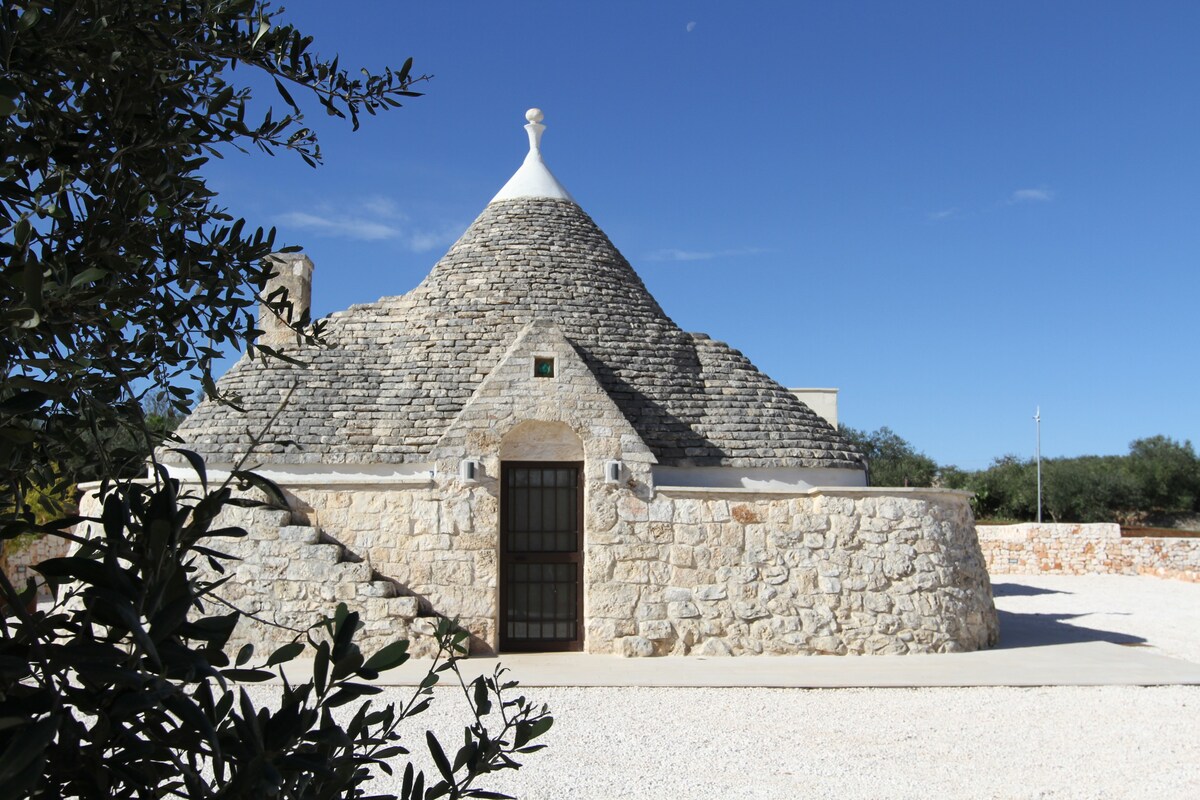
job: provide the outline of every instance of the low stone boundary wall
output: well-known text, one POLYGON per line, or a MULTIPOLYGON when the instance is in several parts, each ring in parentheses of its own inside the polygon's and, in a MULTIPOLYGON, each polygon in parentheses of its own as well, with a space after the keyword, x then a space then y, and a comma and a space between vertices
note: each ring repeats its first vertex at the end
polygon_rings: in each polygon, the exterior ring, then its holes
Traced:
POLYGON ((67 556, 73 543, 63 537, 46 535, 31 541, 23 538, 4 543, 4 549, 0 554, 0 568, 18 591, 24 589, 28 578, 33 577, 39 584, 38 600, 48 600, 50 596, 39 574, 33 570, 32 566, 48 559, 67 556))
POLYGON ((1077 575, 1099 574, 1151 575, 1200 583, 1200 539, 1184 537, 1121 537, 1120 525, 1109 523, 1077 524, 1026 523, 1013 525, 978 525, 976 531, 990 573, 1035 574, 1041 573, 1077 575))

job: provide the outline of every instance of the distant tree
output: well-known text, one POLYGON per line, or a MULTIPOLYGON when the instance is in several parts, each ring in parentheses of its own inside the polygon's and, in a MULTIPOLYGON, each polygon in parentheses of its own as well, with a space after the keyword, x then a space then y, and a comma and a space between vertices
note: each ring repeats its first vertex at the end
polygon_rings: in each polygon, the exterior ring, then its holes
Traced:
POLYGON ((1035 470, 1032 461, 1023 460, 1014 455, 1006 455, 995 459, 988 469, 974 473, 968 481, 967 487, 975 493, 975 513, 978 518, 1027 520, 1034 519, 1036 514, 1036 483, 1035 470))
POLYGON ((1055 522, 1126 522, 1134 520, 1142 504, 1139 489, 1132 475, 1126 458, 1119 456, 1084 456, 1082 457, 1051 459, 1043 461, 1044 485, 1044 512, 1055 522))
POLYGON ((932 486, 938 472, 937 464, 932 459, 916 450, 912 445, 886 426, 869 433, 850 427, 842 427, 841 432, 861 448, 868 461, 870 483, 875 486, 902 486, 925 487, 932 486))
POLYGON ((1128 468, 1140 494, 1141 507, 1149 512, 1181 513, 1200 511, 1200 461, 1190 441, 1179 442, 1162 435, 1136 440, 1131 443, 1128 459, 1128 468))

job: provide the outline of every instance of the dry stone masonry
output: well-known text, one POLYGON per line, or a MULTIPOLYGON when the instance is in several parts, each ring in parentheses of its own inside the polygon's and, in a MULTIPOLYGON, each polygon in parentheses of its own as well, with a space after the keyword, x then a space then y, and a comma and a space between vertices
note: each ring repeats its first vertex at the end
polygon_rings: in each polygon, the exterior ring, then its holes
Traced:
MULTIPOLYGON (((456 616, 473 634, 473 650, 492 653, 506 641, 530 649, 546 644, 628 656, 944 652, 982 648, 996 641, 996 615, 968 504, 960 493, 865 488, 865 463, 856 448, 832 426, 728 345, 681 329, 664 313, 625 258, 547 170, 540 153, 541 113, 529 111, 530 156, 511 180, 416 289, 328 317, 324 346, 288 345, 305 366, 241 359, 221 381, 222 388, 241 397, 246 414, 204 402, 178 431, 215 471, 235 463, 278 411, 271 444, 254 453, 260 468, 284 486, 292 509, 239 520, 254 531, 228 590, 259 617, 298 627, 341 600, 363 611, 369 640, 408 636, 427 648, 432 615, 456 616), (523 517, 506 504, 502 476, 552 463, 579 475, 577 495, 532 494, 523 517), (524 552, 511 531, 552 517, 577 547, 524 552), (519 584, 520 563, 549 563, 575 583, 519 584), (572 636, 550 643, 515 632, 552 615, 572 636)), ((307 299, 309 266, 293 258, 280 273, 291 298, 307 299)), ((238 637, 260 641, 292 634, 251 621, 238 637)), ((187 464, 166 452, 162 457, 186 480, 187 464)))
POLYGON ((977 526, 980 544, 991 571, 995 573, 1028 574, 1106 574, 1151 575, 1194 582, 1200 581, 1200 538, 1160 536, 1150 537, 1123 537, 1119 525, 1108 523, 1076 524, 1026 523, 1017 525, 977 526))

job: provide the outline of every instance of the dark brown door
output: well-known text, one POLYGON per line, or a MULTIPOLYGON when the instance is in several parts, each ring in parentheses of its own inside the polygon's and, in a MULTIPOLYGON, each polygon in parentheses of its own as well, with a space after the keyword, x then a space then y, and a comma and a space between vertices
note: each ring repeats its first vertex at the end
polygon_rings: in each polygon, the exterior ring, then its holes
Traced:
POLYGON ((502 651, 582 650, 582 499, 581 464, 550 462, 509 462, 502 464, 500 571, 500 647, 502 651))

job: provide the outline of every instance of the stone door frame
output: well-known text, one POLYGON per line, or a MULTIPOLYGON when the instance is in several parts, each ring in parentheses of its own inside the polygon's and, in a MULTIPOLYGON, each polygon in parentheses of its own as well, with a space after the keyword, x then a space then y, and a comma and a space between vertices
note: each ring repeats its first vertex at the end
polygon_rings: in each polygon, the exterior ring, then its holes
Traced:
POLYGON ((498 560, 499 606, 497 616, 498 652, 532 652, 583 651, 585 637, 583 612, 584 606, 584 536, 585 464, 580 461, 500 461, 500 495, 498 527, 498 560), (508 565, 526 557, 507 553, 507 534, 508 472, 512 469, 573 469, 576 473, 576 537, 575 550, 568 553, 537 553, 536 560, 543 563, 571 563, 575 565, 575 639, 570 641, 554 639, 528 639, 510 640, 507 634, 507 611, 509 604, 508 565))

